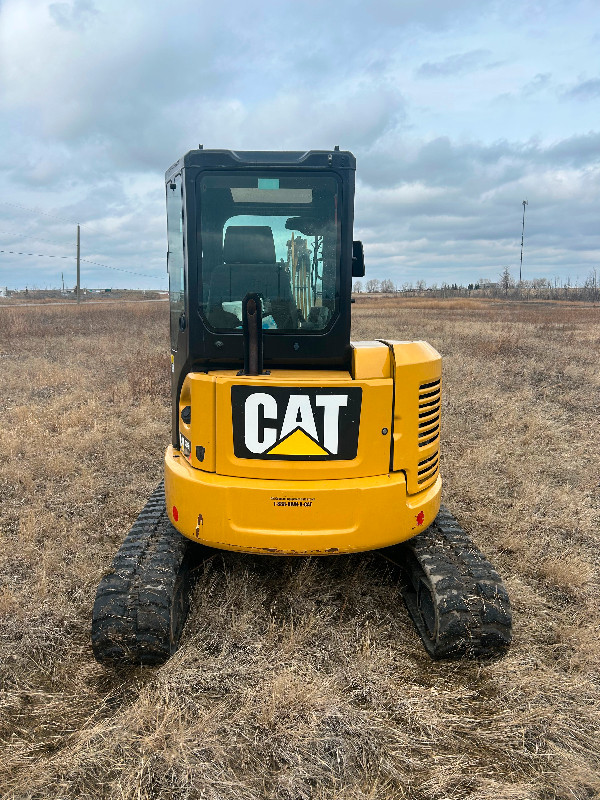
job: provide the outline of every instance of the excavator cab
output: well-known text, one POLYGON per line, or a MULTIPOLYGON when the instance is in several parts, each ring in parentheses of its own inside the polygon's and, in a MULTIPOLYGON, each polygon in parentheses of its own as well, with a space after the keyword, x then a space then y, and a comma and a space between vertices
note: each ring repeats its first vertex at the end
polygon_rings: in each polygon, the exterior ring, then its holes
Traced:
POLYGON ((243 152, 198 149, 187 153, 166 172, 172 399, 172 440, 164 456, 164 480, 142 511, 98 590, 92 628, 94 651, 98 660, 158 663, 176 649, 185 616, 185 579, 191 552, 225 550, 268 555, 332 555, 375 550, 403 571, 403 598, 428 651, 433 657, 494 655, 510 642, 510 606, 501 579, 440 503, 441 356, 424 341, 350 341, 351 278, 365 275, 362 243, 353 240, 355 157, 345 151, 243 152))

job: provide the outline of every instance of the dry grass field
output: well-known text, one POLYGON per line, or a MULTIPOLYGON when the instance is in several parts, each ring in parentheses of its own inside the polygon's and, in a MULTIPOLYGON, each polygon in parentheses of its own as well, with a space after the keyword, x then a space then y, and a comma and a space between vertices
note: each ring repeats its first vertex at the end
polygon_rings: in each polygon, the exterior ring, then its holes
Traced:
POLYGON ((491 663, 431 662, 419 642, 385 562, 373 555, 294 560, 219 553, 201 568, 182 648, 160 668, 109 670, 94 662, 88 636, 95 587, 140 508, 161 477, 162 452, 169 439, 168 308, 162 303, 0 309, 0 796, 13 799, 236 800, 569 800, 600 797, 600 633, 598 591, 600 496, 600 309, 570 305, 358 298, 354 311, 354 338, 428 339, 444 356, 443 499, 505 578, 514 608, 515 643, 505 658, 491 663))

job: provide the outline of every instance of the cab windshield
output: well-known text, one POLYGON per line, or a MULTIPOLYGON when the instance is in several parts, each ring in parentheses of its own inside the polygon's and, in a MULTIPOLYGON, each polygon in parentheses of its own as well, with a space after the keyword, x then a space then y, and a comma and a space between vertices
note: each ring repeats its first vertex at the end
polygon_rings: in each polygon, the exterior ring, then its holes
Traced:
POLYGON ((295 176, 266 174, 205 175, 200 178, 200 219, 199 244, 201 248, 201 313, 210 327, 220 330, 242 329, 242 300, 248 292, 258 293, 262 298, 263 329, 275 332, 326 330, 338 310, 339 261, 338 182, 334 176, 310 175, 295 176))

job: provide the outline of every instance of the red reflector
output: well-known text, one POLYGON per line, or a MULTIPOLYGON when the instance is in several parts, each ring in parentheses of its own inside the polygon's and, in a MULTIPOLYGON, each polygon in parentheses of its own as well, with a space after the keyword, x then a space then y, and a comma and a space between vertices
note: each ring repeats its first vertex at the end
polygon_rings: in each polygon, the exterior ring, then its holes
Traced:
POLYGON ((424 513, 422 510, 416 517, 417 525, 421 526, 424 522, 424 513))
POLYGON ((173 506, 172 511, 173 520, 178 521, 178 511, 176 506, 173 506))

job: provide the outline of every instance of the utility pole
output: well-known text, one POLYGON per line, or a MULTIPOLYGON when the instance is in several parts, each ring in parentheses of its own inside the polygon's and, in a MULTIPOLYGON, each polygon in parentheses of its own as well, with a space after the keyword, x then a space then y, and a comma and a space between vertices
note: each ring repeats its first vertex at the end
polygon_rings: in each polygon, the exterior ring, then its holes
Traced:
POLYGON ((76 287, 77 303, 80 304, 80 226, 78 223, 77 228, 77 282, 76 287))
POLYGON ((520 265, 519 278, 519 283, 523 282, 522 281, 522 269, 523 257, 524 235, 525 209, 525 206, 529 204, 527 200, 522 200, 523 210, 522 234, 521 247, 520 265))

